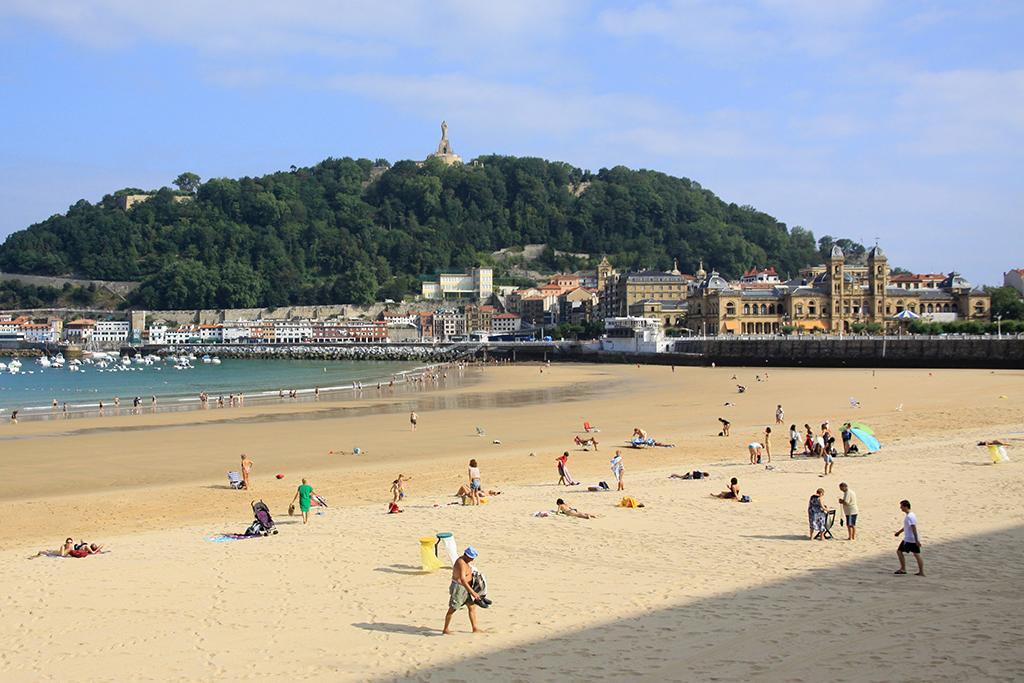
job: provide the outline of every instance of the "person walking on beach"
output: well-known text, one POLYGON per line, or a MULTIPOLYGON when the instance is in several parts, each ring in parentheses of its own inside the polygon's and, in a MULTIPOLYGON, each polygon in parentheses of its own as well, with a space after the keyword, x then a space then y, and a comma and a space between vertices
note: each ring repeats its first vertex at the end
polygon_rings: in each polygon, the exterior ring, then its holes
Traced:
POLYGON ((898 547, 897 554, 901 568, 893 573, 901 576, 906 574, 905 554, 910 553, 914 555, 918 568, 917 576, 925 576, 923 561, 921 554, 921 545, 916 516, 911 510, 911 503, 907 500, 901 500, 900 509, 905 515, 903 523, 903 528, 895 532, 894 536, 899 537, 902 533, 903 539, 898 547))
POLYGON ((617 491, 624 491, 624 466, 622 454, 619 450, 616 450, 615 455, 610 461, 612 473, 617 482, 617 491))
POLYGON ((769 464, 771 461, 771 450, 770 443, 772 431, 771 427, 766 427, 764 434, 764 454, 766 458, 766 464, 769 464))
POLYGON ((569 452, 565 451, 562 455, 556 459, 557 470, 559 474, 558 485, 572 486, 579 484, 572 477, 567 468, 567 461, 569 458, 569 452))
POLYGON ((843 494, 838 500, 842 507, 848 534, 848 540, 852 541, 856 539, 856 528, 858 513, 858 506, 855 492, 851 490, 845 482, 841 482, 838 487, 843 494))
POLYGON ((243 481, 243 488, 247 490, 250 488, 250 473, 254 463, 248 458, 246 454, 241 454, 241 465, 243 481))
POLYGON ((411 412, 409 418, 411 426, 411 431, 415 432, 417 428, 418 416, 415 412, 411 412))
POLYGON ((790 457, 794 458, 800 438, 800 434, 797 430, 795 424, 792 424, 789 431, 790 449, 790 457))
POLYGON ((289 509, 293 509, 297 499, 304 525, 308 523, 309 512, 311 507, 311 498, 314 494, 313 487, 309 485, 306 478, 302 478, 302 483, 298 488, 289 509))
POLYGON ((480 600, 480 595, 474 591, 471 584, 472 578, 472 569, 471 564, 478 556, 478 552, 470 545, 455 562, 452 571, 452 577, 449 588, 449 595, 448 608, 445 618, 443 634, 451 635, 450 624, 453 614, 464 606, 468 609, 469 620, 474 633, 482 632, 477 626, 476 613, 476 601, 480 600))
POLYGON ((776 411, 776 425, 783 424, 784 416, 784 412, 782 404, 778 404, 776 411))
POLYGON ((473 505, 480 505, 481 480, 480 469, 475 458, 469 461, 468 476, 470 480, 470 496, 473 505))

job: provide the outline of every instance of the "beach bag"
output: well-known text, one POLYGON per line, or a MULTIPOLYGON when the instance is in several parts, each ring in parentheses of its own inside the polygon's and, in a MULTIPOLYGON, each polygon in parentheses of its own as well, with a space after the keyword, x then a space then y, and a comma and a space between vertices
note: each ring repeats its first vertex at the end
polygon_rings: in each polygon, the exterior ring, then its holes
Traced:
POLYGON ((739 501, 739 502, 744 503, 749 503, 751 502, 751 498, 747 495, 742 495, 739 501))
POLYGON ((693 471, 691 475, 691 478, 695 480, 703 479, 704 477, 703 472, 699 471, 693 471))

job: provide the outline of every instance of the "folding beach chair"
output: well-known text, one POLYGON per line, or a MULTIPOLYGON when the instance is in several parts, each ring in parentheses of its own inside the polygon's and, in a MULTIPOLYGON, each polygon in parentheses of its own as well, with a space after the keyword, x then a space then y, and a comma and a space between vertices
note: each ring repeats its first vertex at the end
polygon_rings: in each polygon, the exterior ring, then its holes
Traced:
POLYGON ((238 490, 243 488, 244 482, 242 477, 240 473, 236 471, 229 471, 227 474, 229 486, 232 489, 238 490))
POLYGON ((583 421, 583 425, 585 432, 589 433, 593 433, 600 432, 600 430, 592 426, 589 421, 583 421))
POLYGON ((832 539, 833 537, 831 529, 835 522, 836 510, 830 510, 826 513, 825 524, 825 528, 822 534, 823 539, 832 539))

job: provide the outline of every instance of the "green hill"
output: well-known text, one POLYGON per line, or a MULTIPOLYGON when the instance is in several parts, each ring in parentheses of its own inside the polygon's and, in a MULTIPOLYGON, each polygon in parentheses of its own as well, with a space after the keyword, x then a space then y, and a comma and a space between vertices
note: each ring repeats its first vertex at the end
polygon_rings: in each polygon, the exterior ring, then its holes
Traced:
POLYGON ((554 257, 554 251, 607 255, 620 270, 633 267, 669 269, 676 257, 683 272, 695 271, 699 260, 732 278, 751 266, 775 266, 783 275, 820 261, 818 247, 810 231, 788 226, 752 207, 726 203, 694 181, 651 171, 617 167, 593 173, 562 163, 533 158, 485 156, 468 165, 446 166, 439 161, 386 163, 343 158, 256 178, 214 179, 197 185, 193 201, 182 201, 181 192, 163 188, 151 199, 124 211, 120 190, 94 205, 82 199, 65 212, 9 236, 0 249, 0 271, 142 282, 129 304, 149 308, 243 307, 346 302, 363 303, 417 292, 419 274, 489 262, 490 252, 510 246, 546 243, 551 268, 594 265, 571 257, 554 257))

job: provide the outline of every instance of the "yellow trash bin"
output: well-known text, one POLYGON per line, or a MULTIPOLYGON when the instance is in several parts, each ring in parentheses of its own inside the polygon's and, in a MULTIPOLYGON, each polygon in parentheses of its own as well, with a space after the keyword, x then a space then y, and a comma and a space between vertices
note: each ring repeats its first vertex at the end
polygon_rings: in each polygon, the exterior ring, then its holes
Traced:
POLYGON ((435 537, 423 537, 419 539, 421 549, 421 563, 423 571, 434 571, 440 568, 442 564, 435 554, 434 547, 436 541, 435 537))

